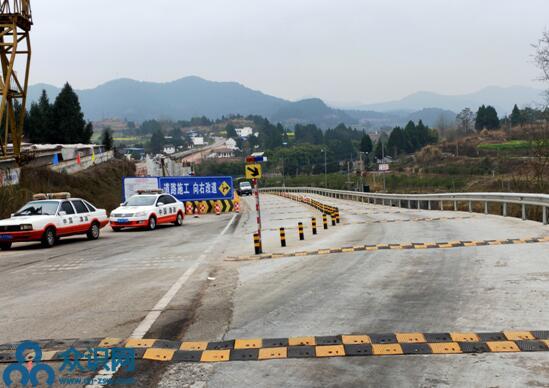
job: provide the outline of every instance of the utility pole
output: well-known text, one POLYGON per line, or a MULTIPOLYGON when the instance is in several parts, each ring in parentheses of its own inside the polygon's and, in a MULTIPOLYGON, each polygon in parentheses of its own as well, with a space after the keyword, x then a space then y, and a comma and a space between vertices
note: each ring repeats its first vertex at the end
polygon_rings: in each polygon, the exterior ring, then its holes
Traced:
POLYGON ((359 191, 363 192, 364 190, 364 179, 363 181, 364 167, 363 154, 368 154, 365 152, 359 151, 360 161, 360 187, 359 191))
POLYGON ((327 175, 327 151, 326 149, 322 149, 321 152, 324 152, 324 166, 325 184, 325 188, 328 188, 327 175))
MULTIPOLYGON (((383 191, 386 192, 386 181, 385 172, 383 172, 383 191)), ((384 152, 384 146, 383 142, 381 142, 382 150, 382 163, 384 163, 384 157, 385 159, 384 152)))
POLYGON ((285 187, 285 160, 283 156, 282 159, 282 175, 283 183, 283 187, 285 187))

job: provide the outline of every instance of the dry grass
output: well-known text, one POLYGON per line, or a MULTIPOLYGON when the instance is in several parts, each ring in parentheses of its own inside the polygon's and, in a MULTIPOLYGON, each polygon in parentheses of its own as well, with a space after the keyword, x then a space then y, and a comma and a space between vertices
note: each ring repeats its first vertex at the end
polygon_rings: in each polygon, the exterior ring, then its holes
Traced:
POLYGON ((71 175, 54 172, 46 168, 23 168, 20 185, 0 189, 0 217, 4 218, 8 216, 30 200, 33 194, 41 192, 69 192, 75 197, 80 197, 88 200, 96 206, 110 210, 118 206, 122 197, 122 177, 135 175, 135 164, 125 160, 116 160, 96 166, 77 174, 71 175))

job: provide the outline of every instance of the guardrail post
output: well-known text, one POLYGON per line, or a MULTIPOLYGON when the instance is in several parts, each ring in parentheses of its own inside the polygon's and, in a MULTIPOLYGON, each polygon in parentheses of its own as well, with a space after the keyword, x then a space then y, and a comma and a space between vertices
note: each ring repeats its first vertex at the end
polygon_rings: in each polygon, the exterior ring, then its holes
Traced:
POLYGON ((260 233, 254 233, 254 242, 255 254, 257 255, 262 254, 262 247, 261 238, 259 234, 260 233))
POLYGON ((298 225, 299 238, 302 242, 305 238, 304 237, 304 227, 302 222, 299 222, 298 225))
POLYGON ((505 201, 502 205, 502 213, 505 218, 507 215, 507 204, 505 201))
POLYGON ((472 201, 469 201, 468 204, 469 212, 472 212, 472 201))
POLYGON ((430 200, 426 201, 428 202, 428 210, 432 210, 431 207, 431 201, 430 200))
POLYGON ((411 200, 408 200, 408 209, 411 209, 411 200))
POLYGON ((281 247, 286 247, 286 243, 285 228, 281 227, 280 227, 279 231, 280 235, 281 247))
POLYGON ((526 205, 524 204, 522 204, 522 220, 526 220, 526 205))
POLYGON ((547 220, 547 207, 545 206, 543 206, 542 214, 543 220, 543 225, 547 225, 548 221, 547 220))
POLYGON ((417 200, 417 209, 420 210, 421 208, 421 201, 419 200, 417 200))
POLYGON ((486 200, 484 203, 484 210, 485 214, 488 214, 488 203, 486 200))
POLYGON ((454 201, 454 211, 457 211, 458 209, 457 205, 457 201, 454 201))
POLYGON ((400 198, 398 201, 398 207, 401 208, 402 208, 402 201, 400 198))

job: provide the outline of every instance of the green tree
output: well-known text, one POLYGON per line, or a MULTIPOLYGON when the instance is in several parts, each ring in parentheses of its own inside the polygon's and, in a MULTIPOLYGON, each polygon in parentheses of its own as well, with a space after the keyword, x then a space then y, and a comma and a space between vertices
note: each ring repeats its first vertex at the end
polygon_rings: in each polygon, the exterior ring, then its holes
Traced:
POLYGON ((486 128, 490 130, 499 129, 500 127, 500 120, 499 120, 497 112, 495 108, 491 106, 487 106, 486 109, 486 128))
POLYGON ((151 134, 155 132, 156 131, 161 130, 161 126, 159 122, 155 120, 147 120, 142 123, 138 131, 139 133, 144 134, 151 134))
POLYGON ((517 105, 515 104, 512 111, 510 118, 511 122, 511 125, 514 126, 522 125, 523 124, 523 120, 521 112, 517 105))
POLYGON ((158 154, 162 152, 165 144, 165 138, 161 130, 160 129, 156 129, 152 134, 149 144, 148 148, 151 153, 158 154))
POLYGON ((52 125, 52 108, 49 99, 45 90, 43 90, 38 102, 33 102, 30 107, 28 121, 28 137, 30 142, 35 143, 44 143, 53 142, 54 133, 54 129, 52 125))
POLYGON ((414 122, 413 121, 409 121, 404 129, 404 133, 407 140, 407 145, 406 152, 413 152, 421 147, 421 141, 419 132, 414 122))
POLYGON ((380 138, 376 144, 374 151, 374 154, 375 158, 380 159, 382 159, 385 154, 384 149, 384 145, 381 138, 380 138))
POLYGON ((356 151, 354 143, 360 143, 363 133, 360 131, 347 127, 343 124, 339 124, 336 128, 327 130, 324 135, 325 143, 329 150, 338 161, 345 160, 349 160, 356 151))
POLYGON ((371 139, 369 135, 365 133, 362 138, 361 140, 360 147, 360 151, 366 153, 371 153, 373 149, 373 144, 371 139))
POLYGON ((323 135, 322 130, 317 127, 316 125, 312 124, 305 125, 297 124, 294 129, 295 137, 295 142, 301 144, 314 144, 319 145, 323 143, 323 135))
POLYGON ((482 105, 477 112, 475 127, 478 130, 486 129, 491 130, 500 128, 500 122, 495 108, 489 105, 488 106, 482 105))
POLYGON ((236 131, 236 127, 231 123, 229 123, 225 126, 226 138, 231 138, 235 139, 238 138, 238 135, 236 131))
POLYGON ((79 101, 78 97, 70 85, 66 83, 54 102, 52 109, 52 126, 55 132, 52 135, 53 142, 65 144, 84 143, 89 143, 91 138, 90 127, 86 125, 79 101))
POLYGON ((478 132, 479 131, 485 128, 486 116, 486 107, 487 106, 483 105, 478 108, 478 110, 476 114, 475 124, 475 128, 478 132))
POLYGON ((395 158, 402 153, 406 153, 410 148, 407 137, 404 131, 399 127, 397 127, 392 130, 387 145, 387 153, 391 155, 395 158))
POLYGON ((102 136, 102 144, 107 151, 110 151, 113 147, 114 142, 113 140, 112 131, 110 127, 107 127, 103 129, 102 136))
POLYGON ((93 135, 94 130, 93 129, 93 124, 90 122, 88 122, 85 127, 81 143, 91 143, 91 139, 93 135))

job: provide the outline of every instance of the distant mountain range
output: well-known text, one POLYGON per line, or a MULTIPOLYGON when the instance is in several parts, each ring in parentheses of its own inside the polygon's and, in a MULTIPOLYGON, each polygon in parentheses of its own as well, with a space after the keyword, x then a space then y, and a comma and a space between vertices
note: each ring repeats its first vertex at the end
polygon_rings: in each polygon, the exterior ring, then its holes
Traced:
MULTIPOLYGON (((87 119, 95 121, 110 118, 126 119, 139 122, 150 119, 168 119, 177 120, 203 116, 213 119, 232 114, 257 114, 268 118, 273 121, 291 125, 298 123, 313 123, 323 128, 332 127, 340 123, 374 129, 404 124, 409 120, 417 121, 421 119, 431 127, 442 117, 446 120, 455 120, 455 113, 468 106, 474 110, 482 104, 493 104, 499 112, 509 112, 514 104, 525 105, 541 100, 541 90, 524 87, 513 87, 509 88, 489 87, 475 93, 459 96, 447 96, 429 92, 419 92, 397 101, 366 105, 350 110, 332 108, 319 99, 314 98, 293 102, 256 91, 235 82, 215 82, 193 76, 165 83, 144 82, 128 79, 117 79, 98 86, 92 89, 76 90, 87 119)), ((29 101, 37 101, 43 88, 53 101, 61 89, 47 84, 37 84, 29 87, 29 101)))
POLYGON ((431 107, 459 112, 466 107, 476 110, 481 104, 489 104, 495 107, 498 112, 502 115, 508 114, 516 103, 520 106, 531 105, 537 105, 543 101, 543 90, 521 86, 504 87, 490 86, 473 93, 460 95, 445 95, 424 91, 415 93, 399 100, 387 102, 364 105, 357 107, 357 109, 364 110, 370 110, 382 112, 388 112, 398 110, 415 111, 431 107))

